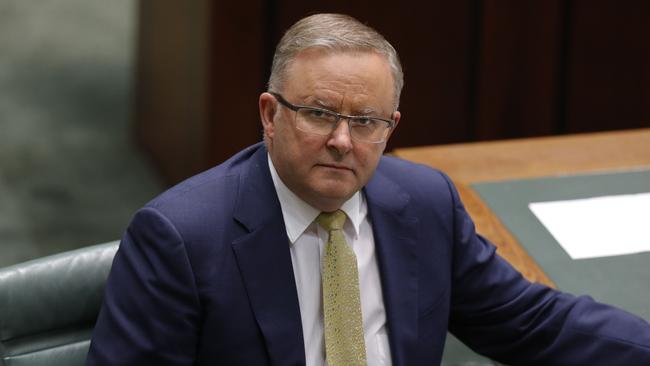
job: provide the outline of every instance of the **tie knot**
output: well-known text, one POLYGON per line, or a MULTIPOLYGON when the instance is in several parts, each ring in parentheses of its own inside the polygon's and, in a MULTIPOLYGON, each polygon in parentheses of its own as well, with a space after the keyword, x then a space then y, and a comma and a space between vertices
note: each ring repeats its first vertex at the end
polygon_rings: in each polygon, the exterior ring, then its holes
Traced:
POLYGON ((339 210, 332 212, 323 212, 317 217, 315 221, 322 227, 327 231, 338 230, 342 229, 346 219, 346 216, 344 212, 339 210))

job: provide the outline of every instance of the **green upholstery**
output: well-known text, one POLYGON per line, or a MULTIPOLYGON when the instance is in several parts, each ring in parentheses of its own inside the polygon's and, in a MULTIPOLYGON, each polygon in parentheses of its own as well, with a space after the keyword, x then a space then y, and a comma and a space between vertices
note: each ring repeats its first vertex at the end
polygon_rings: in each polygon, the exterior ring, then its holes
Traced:
POLYGON ((105 284, 119 241, 84 248, 38 259, 0 269, 0 366, 54 366, 58 365, 71 366, 84 364, 90 341, 90 336, 100 308, 105 284))

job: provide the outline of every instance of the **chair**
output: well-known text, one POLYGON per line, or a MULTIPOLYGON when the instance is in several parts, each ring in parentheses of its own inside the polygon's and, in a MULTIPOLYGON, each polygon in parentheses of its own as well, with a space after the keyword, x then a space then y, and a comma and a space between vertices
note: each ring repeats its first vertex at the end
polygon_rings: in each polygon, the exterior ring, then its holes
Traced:
POLYGON ((92 246, 37 259, 0 269, 0 366, 68 366, 83 365, 89 348, 91 334, 102 302, 104 285, 119 243, 114 242, 92 246))

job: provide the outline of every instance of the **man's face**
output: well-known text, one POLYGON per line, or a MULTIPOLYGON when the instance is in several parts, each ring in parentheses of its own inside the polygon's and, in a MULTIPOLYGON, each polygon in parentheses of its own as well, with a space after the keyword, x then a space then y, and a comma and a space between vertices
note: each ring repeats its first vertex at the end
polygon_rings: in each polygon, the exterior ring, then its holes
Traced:
MULTIPOLYGON (((295 112, 283 106, 270 94, 264 92, 260 97, 260 110, 269 153, 280 178, 294 193, 314 207, 323 211, 332 211, 337 209, 348 199, 365 185, 372 175, 384 150, 386 143, 371 143, 354 140, 350 136, 347 120, 341 120, 335 130, 327 137, 298 130, 295 125, 295 112)), ((350 115, 367 115, 399 121, 400 113, 393 111, 394 100, 392 75, 386 57, 372 52, 347 52, 329 53, 316 49, 309 49, 298 53, 286 71, 286 79, 280 92, 287 101, 293 104, 315 106, 350 115)))

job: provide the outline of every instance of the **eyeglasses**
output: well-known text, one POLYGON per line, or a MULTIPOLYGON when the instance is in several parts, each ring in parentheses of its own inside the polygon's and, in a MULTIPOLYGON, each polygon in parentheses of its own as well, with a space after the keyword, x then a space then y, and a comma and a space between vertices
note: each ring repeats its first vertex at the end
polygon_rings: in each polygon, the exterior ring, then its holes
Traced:
POLYGON ((271 92, 278 102, 284 106, 296 112, 295 122, 298 129, 302 131, 324 136, 330 135, 338 126, 338 122, 342 119, 347 119, 350 135, 354 139, 362 142, 375 143, 384 143, 388 137, 390 130, 394 127, 395 121, 391 120, 367 116, 354 116, 342 114, 325 109, 310 106, 300 105, 295 105, 289 102, 278 93, 271 92))

